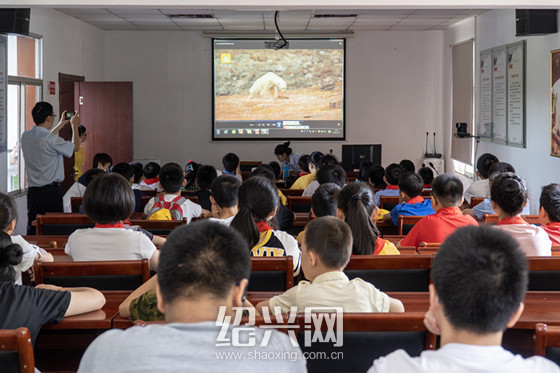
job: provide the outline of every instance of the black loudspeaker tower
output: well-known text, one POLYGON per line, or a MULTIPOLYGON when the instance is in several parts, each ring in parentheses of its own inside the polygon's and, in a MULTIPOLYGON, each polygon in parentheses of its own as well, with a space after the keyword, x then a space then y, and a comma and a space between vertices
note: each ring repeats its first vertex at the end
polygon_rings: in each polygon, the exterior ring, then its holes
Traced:
POLYGON ((516 36, 542 35, 556 33, 557 31, 557 9, 536 10, 532 9, 516 9, 516 36))
POLYGON ((7 8, 1 9, 0 7, 0 33, 11 34, 29 35, 30 8, 7 8))

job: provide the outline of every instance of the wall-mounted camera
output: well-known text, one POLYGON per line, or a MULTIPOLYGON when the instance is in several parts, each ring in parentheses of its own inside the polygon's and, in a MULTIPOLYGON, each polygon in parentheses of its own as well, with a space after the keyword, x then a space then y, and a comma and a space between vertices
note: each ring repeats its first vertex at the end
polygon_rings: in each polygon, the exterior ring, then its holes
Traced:
POLYGON ((467 132, 467 123, 461 122, 455 124, 457 131, 455 135, 456 137, 463 138, 469 138, 473 136, 471 134, 467 132))
POLYGON ((274 41, 265 41, 264 44, 266 49, 272 49, 276 50, 281 49, 289 49, 289 42, 285 42, 281 40, 276 40, 274 41))

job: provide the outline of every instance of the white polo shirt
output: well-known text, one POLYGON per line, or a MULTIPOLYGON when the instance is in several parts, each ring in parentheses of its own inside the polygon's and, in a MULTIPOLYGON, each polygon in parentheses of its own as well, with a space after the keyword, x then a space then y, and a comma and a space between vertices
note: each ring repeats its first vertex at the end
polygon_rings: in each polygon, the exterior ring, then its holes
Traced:
POLYGON ((276 306, 281 308, 283 313, 288 313, 291 306, 297 306, 297 312, 304 312, 306 307, 342 307, 344 312, 389 312, 390 301, 388 295, 382 292, 369 283, 359 278, 351 280, 341 271, 330 271, 322 274, 316 277, 312 283, 306 281, 302 281, 296 286, 290 289, 281 295, 271 298, 269 304, 272 309, 276 306))

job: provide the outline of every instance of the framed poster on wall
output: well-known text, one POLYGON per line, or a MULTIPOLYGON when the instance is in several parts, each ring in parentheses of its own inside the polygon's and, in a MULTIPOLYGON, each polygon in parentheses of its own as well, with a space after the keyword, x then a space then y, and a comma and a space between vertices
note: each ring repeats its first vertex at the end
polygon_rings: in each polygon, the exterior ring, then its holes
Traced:
POLYGON ((507 135, 507 143, 508 145, 525 147, 526 132, 525 119, 525 50, 526 41, 524 40, 517 43, 508 45, 507 52, 507 95, 508 111, 507 116, 508 120, 507 135))
POLYGON ((493 73, 492 80, 493 84, 492 89, 492 108, 493 138, 494 142, 506 143, 507 117, 507 54, 506 47, 504 46, 499 48, 495 48, 493 52, 493 73))
POLYGON ((492 62, 492 49, 480 52, 480 94, 479 98, 480 102, 480 107, 479 112, 480 114, 479 129, 478 133, 480 137, 488 138, 492 138, 492 69, 493 71, 492 62))
POLYGON ((550 155, 553 156, 560 157, 560 109, 559 105, 560 85, 560 49, 551 51, 550 63, 551 69, 551 124, 550 122, 551 130, 551 146, 550 155))

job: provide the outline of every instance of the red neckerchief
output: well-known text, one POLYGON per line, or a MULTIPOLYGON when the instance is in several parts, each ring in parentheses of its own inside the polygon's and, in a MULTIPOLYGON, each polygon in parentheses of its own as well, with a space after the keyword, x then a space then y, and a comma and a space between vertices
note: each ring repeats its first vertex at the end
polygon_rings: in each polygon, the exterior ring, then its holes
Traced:
POLYGON ((123 222, 123 223, 127 225, 132 226, 131 222, 127 219, 123 222))
POLYGON ((386 189, 391 190, 398 190, 398 185, 387 185, 386 189))
POLYGON ((560 222, 551 222, 547 224, 544 226, 553 228, 557 229, 560 229, 560 222))
POLYGON ((432 188, 432 184, 424 184, 423 187, 424 189, 431 188, 432 188))
POLYGON ((122 221, 119 222, 114 224, 95 224, 94 228, 124 228, 124 225, 122 221))
POLYGON ((304 176, 309 174, 309 172, 303 171, 299 173, 300 178, 302 176, 304 176))
POLYGON ((264 232, 269 230, 273 230, 273 229, 269 224, 267 221, 257 221, 256 224, 259 232, 264 232))
POLYGON ((528 225, 528 224, 522 217, 518 216, 513 216, 515 217, 508 217, 503 219, 499 221, 497 225, 502 225, 521 224, 528 225))
POLYGON ((159 178, 158 177, 154 177, 156 178, 144 179, 144 183, 147 185, 151 185, 159 182, 159 178))
POLYGON ((379 255, 380 251, 381 252, 385 245, 386 241, 383 239, 379 237, 377 237, 376 242, 374 249, 373 255, 379 255))
POLYGON ((424 198, 420 196, 416 196, 416 197, 410 199, 405 203, 411 204, 415 204, 424 202, 424 198))

